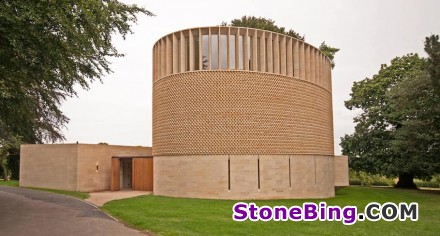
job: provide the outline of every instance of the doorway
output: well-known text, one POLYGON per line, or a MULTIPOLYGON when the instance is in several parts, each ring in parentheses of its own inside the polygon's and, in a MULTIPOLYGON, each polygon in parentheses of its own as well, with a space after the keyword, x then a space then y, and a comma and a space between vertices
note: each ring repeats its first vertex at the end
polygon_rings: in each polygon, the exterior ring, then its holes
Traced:
POLYGON ((153 156, 142 156, 140 157, 113 157, 111 164, 111 182, 110 187, 111 191, 126 190, 128 189, 144 191, 153 191, 153 156))
POLYGON ((121 164, 120 173, 120 189, 131 189, 132 187, 132 159, 130 158, 120 159, 121 164))

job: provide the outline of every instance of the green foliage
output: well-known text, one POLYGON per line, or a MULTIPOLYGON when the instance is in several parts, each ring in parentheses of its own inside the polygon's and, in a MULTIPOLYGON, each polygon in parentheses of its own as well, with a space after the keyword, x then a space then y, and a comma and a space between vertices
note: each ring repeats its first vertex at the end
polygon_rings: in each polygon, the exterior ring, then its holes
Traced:
POLYGON ((429 55, 428 60, 428 64, 427 68, 429 75, 430 73, 430 78, 436 90, 436 94, 440 94, 440 45, 439 36, 437 35, 431 35, 430 37, 426 37, 425 42, 425 50, 428 55, 429 55))
MULTIPOLYGON (((276 25, 274 20, 261 17, 249 16, 244 16, 239 19, 233 19, 229 25, 229 26, 244 27, 266 30, 278 33, 287 35, 305 41, 305 36, 301 36, 300 34, 296 32, 292 29, 286 30, 286 27, 280 27, 276 25)), ((319 48, 323 53, 323 54, 327 56, 331 62, 331 63, 333 69, 335 65, 334 58, 335 54, 341 49, 331 47, 331 46, 325 44, 325 40, 319 48)), ((229 24, 226 22, 222 22, 221 26, 226 26, 229 24)))
POLYGON ((395 131, 395 138, 390 143, 390 147, 395 153, 399 153, 402 160, 397 167, 402 171, 415 173, 419 178, 426 179, 430 178, 433 173, 440 173, 439 147, 440 141, 440 130, 437 123, 440 115, 440 95, 435 92, 428 75, 424 70, 419 73, 412 75, 409 79, 405 79, 387 93, 390 98, 390 116, 400 121, 400 126, 395 131))
POLYGON ((438 184, 440 188, 440 174, 436 174, 438 175, 434 175, 431 180, 431 182, 438 184))
POLYGON ((332 47, 331 48, 328 44, 327 46, 325 42, 326 41, 322 42, 319 48, 319 49, 324 55, 328 57, 331 62, 332 69, 333 68, 335 67, 334 57, 335 55, 340 49, 332 47))
POLYGON ((19 136, 25 143, 41 143, 45 141, 52 142, 63 139, 61 129, 69 120, 58 108, 61 102, 66 98, 76 95, 75 89, 77 85, 85 89, 89 89, 89 83, 95 80, 100 80, 104 74, 111 72, 109 65, 108 58, 122 56, 113 45, 111 40, 113 36, 120 34, 124 37, 131 32, 129 22, 136 22, 136 13, 152 14, 148 11, 135 5, 128 5, 112 0, 44 1, 4 0, 0 5, 0 140, 0 148, 3 144, 2 140, 8 139, 12 136, 19 136))
MULTIPOLYGON (((113 201, 105 204, 102 209, 131 226, 159 235, 293 235, 292 231, 296 235, 437 235, 440 229, 440 213, 439 194, 426 193, 425 191, 414 191, 390 188, 374 188, 351 186, 337 191, 335 198, 324 199, 327 205, 348 206, 356 206, 362 211, 367 204, 371 202, 383 203, 388 202, 417 202, 419 206, 419 220, 415 222, 409 220, 389 222, 382 220, 376 222, 360 221, 351 226, 344 226, 341 221, 285 222, 280 221, 258 222, 236 222, 231 219, 232 207, 238 201, 224 200, 190 199, 155 196, 151 195, 113 201)), ((244 202, 253 202, 259 206, 284 206, 288 207, 297 205, 301 206, 305 202, 320 203, 323 199, 287 199, 283 200, 250 200, 244 202)))
MULTIPOLYGON (((261 17, 249 16, 244 16, 239 19, 235 19, 231 20, 230 26, 243 27, 253 28, 271 31, 274 32, 287 35, 301 40, 304 40, 304 36, 300 36, 300 34, 291 29, 286 31, 285 27, 280 27, 276 25, 274 20, 261 17)), ((228 24, 224 21, 221 25, 225 26, 228 24)))
POLYGON ((20 163, 20 157, 19 148, 13 148, 15 149, 11 149, 7 158, 7 166, 6 166, 10 173, 9 178, 9 179, 13 180, 17 180, 19 179, 20 163))
POLYGON ((349 175, 349 179, 350 185, 374 186, 392 186, 395 184, 393 179, 391 178, 387 178, 386 176, 378 175, 379 174, 373 175, 363 171, 359 171, 351 170, 350 168, 349 175))
POLYGON ((417 187, 432 188, 440 188, 440 184, 435 182, 431 180, 432 181, 427 181, 419 180, 415 179, 417 180, 414 180, 414 184, 415 183, 417 187))
POLYGON ((19 158, 17 153, 21 142, 28 143, 34 143, 53 142, 64 139, 61 130, 69 120, 58 107, 67 97, 76 96, 75 88, 80 86, 84 89, 88 89, 91 82, 98 80, 104 75, 111 72, 108 57, 122 57, 112 43, 112 37, 119 34, 124 37, 131 32, 129 22, 136 22, 136 13, 153 14, 148 11, 135 5, 128 5, 112 0, 44 1, 4 0, 0 5, 0 163, 5 177, 18 178, 18 168, 19 158))
POLYGON ((362 170, 369 173, 386 175, 392 177, 399 176, 399 180, 405 180, 406 184, 411 185, 413 177, 424 179, 429 179, 433 174, 440 173, 439 147, 440 139, 440 94, 436 92, 430 73, 426 68, 436 67, 439 65, 433 65, 431 58, 425 59, 421 58, 416 54, 409 54, 402 57, 398 57, 392 60, 390 65, 382 65, 378 74, 374 75, 372 79, 368 78, 354 83, 352 88, 351 99, 344 103, 349 110, 361 109, 361 113, 353 119, 356 125, 354 134, 343 136, 341 143, 343 153, 349 156, 350 167, 356 170, 362 170))
POLYGON ((10 178, 14 179, 18 179, 19 171, 19 148, 21 143, 21 139, 15 136, 13 136, 6 139, 0 139, 0 162, 1 174, 4 180, 9 180, 10 178))
POLYGON ((351 110, 356 109, 361 109, 362 113, 353 119, 356 124, 355 132, 342 138, 341 144, 343 153, 349 156, 349 166, 355 170, 361 170, 375 174, 385 174, 391 176, 397 176, 400 171, 396 164, 399 160, 399 154, 394 152, 390 147, 390 143, 394 138, 394 131, 401 121, 389 115, 389 101, 386 94, 389 90, 410 73, 420 71, 423 66, 424 62, 417 54, 409 54, 402 57, 398 57, 392 60, 390 65, 383 64, 378 74, 374 75, 372 79, 368 78, 358 82, 354 82, 351 95, 351 99, 345 102, 346 107, 351 110))

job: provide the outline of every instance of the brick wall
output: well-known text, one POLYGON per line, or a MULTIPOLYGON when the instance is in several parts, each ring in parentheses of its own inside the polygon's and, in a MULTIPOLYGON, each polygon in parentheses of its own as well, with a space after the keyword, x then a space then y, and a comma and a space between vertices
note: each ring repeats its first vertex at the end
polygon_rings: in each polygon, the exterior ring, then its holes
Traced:
POLYGON ((153 156, 176 155, 217 155, 232 154, 245 155, 258 153, 268 155, 293 153, 298 154, 333 155, 333 134, 332 103, 331 94, 323 88, 307 81, 280 75, 255 72, 237 71, 202 71, 198 72, 190 72, 164 77, 154 83, 153 106, 153 156))

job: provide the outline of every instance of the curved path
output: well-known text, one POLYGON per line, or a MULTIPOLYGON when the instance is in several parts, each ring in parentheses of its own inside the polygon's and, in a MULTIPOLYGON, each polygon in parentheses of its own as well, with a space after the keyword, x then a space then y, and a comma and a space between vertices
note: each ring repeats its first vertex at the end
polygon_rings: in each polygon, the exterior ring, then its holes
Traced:
POLYGON ((23 188, 0 186, 0 235, 4 236, 11 235, 17 236, 24 235, 30 235, 34 236, 43 235, 125 235, 129 236, 134 235, 145 235, 116 221, 94 206, 90 204, 80 200, 66 196, 23 188))

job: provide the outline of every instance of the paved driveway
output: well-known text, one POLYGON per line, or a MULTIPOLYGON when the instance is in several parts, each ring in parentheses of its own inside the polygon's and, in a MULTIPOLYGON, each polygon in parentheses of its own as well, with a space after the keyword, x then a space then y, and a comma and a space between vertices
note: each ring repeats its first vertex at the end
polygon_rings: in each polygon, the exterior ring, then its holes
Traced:
POLYGON ((0 235, 4 236, 11 235, 17 236, 24 235, 36 236, 41 235, 60 235, 64 236, 71 235, 135 235, 139 236, 143 234, 116 221, 95 207, 83 201, 66 196, 33 190, 22 188, 0 186, 0 235))

